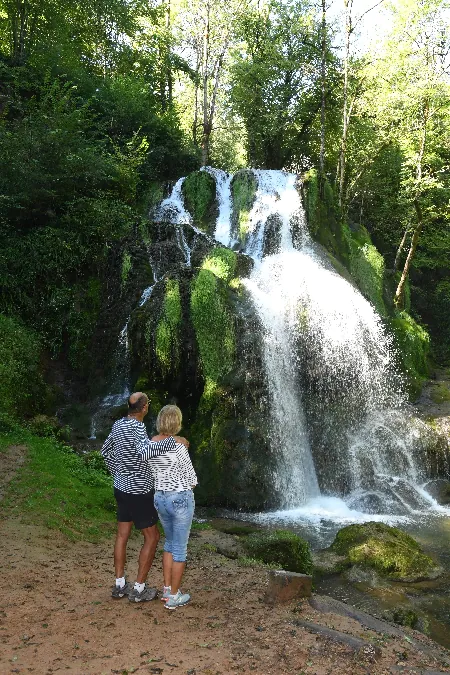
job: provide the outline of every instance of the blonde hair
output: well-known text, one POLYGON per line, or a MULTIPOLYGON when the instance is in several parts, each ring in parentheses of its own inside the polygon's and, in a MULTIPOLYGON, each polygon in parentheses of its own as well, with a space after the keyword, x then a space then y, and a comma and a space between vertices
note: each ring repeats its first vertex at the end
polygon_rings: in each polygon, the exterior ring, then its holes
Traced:
POLYGON ((162 408, 158 414, 156 422, 156 428, 159 433, 167 435, 175 435, 180 431, 182 424, 182 412, 176 405, 167 405, 162 408))

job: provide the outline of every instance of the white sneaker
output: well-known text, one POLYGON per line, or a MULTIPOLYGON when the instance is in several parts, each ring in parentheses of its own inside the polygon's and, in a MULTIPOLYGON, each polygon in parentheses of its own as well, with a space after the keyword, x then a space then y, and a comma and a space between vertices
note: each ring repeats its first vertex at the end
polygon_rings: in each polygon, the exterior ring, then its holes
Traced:
POLYGON ((190 599, 190 594, 183 594, 179 589, 177 594, 173 595, 169 594, 168 599, 164 606, 166 609, 173 610, 177 608, 185 605, 189 603, 190 599))
POLYGON ((168 587, 164 586, 163 587, 163 591, 160 597, 160 600, 166 603, 170 596, 171 587, 169 585, 168 587))

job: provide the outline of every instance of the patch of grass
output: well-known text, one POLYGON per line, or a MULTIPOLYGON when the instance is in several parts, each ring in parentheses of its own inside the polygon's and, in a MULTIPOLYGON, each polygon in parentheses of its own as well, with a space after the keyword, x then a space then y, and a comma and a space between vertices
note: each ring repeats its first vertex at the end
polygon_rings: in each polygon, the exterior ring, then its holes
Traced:
POLYGON ((0 449, 4 449, 11 445, 25 445, 28 449, 28 461, 19 469, 16 477, 9 486, 2 504, 2 509, 6 509, 12 514, 20 516, 24 522, 59 530, 71 540, 81 539, 94 542, 111 532, 115 525, 115 511, 111 477, 107 474, 101 456, 97 453, 80 456, 70 447, 53 438, 36 436, 24 429, 18 429, 9 433, 0 433, 0 449))
POLYGON ((210 523, 204 522, 196 522, 194 521, 191 526, 191 530, 195 530, 200 531, 209 530, 213 529, 210 523))

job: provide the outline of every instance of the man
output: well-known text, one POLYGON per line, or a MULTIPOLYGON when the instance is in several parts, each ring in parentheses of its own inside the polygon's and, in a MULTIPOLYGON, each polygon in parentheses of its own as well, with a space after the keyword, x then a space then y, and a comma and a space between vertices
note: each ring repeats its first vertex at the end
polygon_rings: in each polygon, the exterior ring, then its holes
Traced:
POLYGON ((112 598, 123 598, 126 594, 131 602, 139 602, 153 600, 157 595, 156 589, 146 587, 145 583, 152 563, 160 536, 157 527, 158 516, 154 504, 154 489, 153 477, 148 460, 175 448, 177 442, 189 446, 187 439, 173 436, 156 443, 149 440, 143 421, 148 412, 149 404, 148 396, 141 392, 135 392, 128 399, 128 416, 115 422, 111 432, 105 442, 101 451, 108 468, 114 479, 114 493, 117 504, 117 514, 118 526, 114 549, 114 559, 116 582, 112 590, 112 598), (140 552, 137 579, 133 588, 126 582, 124 574, 127 544, 133 524, 141 530, 145 540, 140 552))

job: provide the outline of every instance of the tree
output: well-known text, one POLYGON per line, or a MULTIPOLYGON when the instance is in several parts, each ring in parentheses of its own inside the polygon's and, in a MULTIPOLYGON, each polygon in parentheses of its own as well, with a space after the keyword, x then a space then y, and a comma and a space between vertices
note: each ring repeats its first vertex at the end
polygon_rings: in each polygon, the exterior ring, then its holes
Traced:
POLYGON ((240 27, 243 47, 236 51, 232 71, 232 99, 234 107, 243 120, 247 131, 249 161, 257 166, 272 168, 285 168, 289 166, 300 166, 309 154, 310 132, 321 109, 323 100, 321 85, 323 56, 321 26, 317 19, 316 6, 308 0, 273 1, 250 9, 242 19, 240 27))

